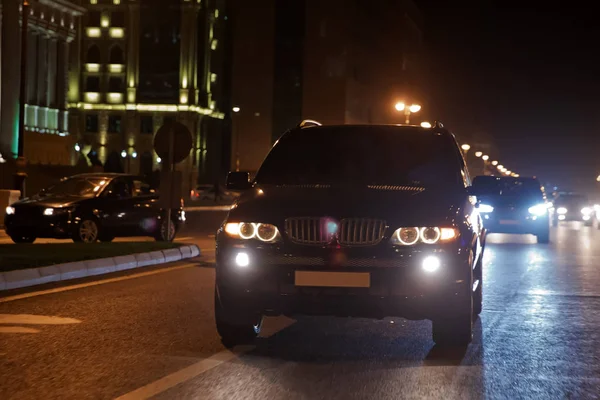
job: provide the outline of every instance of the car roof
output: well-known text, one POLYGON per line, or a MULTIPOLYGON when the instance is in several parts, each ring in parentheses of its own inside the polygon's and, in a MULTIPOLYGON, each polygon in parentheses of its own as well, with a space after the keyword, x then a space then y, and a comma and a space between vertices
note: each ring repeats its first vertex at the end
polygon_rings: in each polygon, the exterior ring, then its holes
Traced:
POLYGON ((139 176, 131 174, 119 173, 103 173, 97 172, 99 173, 86 173, 78 174, 68 177, 69 178, 77 177, 82 178, 98 178, 113 179, 119 177, 132 177, 139 178, 139 176))
POLYGON ((426 128, 419 125, 399 124, 335 124, 333 125, 311 125, 298 127, 292 130, 344 130, 367 129, 386 129, 402 131, 404 130, 413 132, 416 130, 422 131, 424 133, 442 133, 451 134, 447 129, 435 127, 431 128, 426 128))

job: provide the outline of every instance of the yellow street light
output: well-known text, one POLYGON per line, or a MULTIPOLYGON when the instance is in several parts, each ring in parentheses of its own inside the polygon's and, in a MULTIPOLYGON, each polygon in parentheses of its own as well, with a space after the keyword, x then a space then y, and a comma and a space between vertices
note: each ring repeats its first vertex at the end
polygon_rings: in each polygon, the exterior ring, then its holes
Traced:
POLYGON ((416 113, 420 111, 421 110, 421 106, 417 104, 414 104, 410 106, 409 109, 411 113, 416 113))
POLYGON ((399 102, 395 104, 395 109, 398 111, 403 111, 405 108, 405 104, 403 102, 399 102))
POLYGON ((475 154, 475 156, 479 158, 480 157, 482 157, 483 153, 481 151, 477 151, 475 154))
POLYGON ((507 175, 511 175, 512 172, 510 170, 506 170, 504 173, 507 175))
POLYGON ((496 167, 500 170, 504 169, 504 166, 503 165, 499 165, 496 167))
POLYGON ((492 165, 495 166, 499 165, 498 164, 498 161, 494 160, 493 162, 492 160, 492 165))
POLYGON ((599 183, 600 181, 600 174, 596 179, 599 183))
POLYGON ((471 146, 468 144, 464 144, 461 146, 462 150, 466 152, 470 150, 471 146))
POLYGON ((513 174, 513 176, 517 178, 521 176, 518 174, 513 174))
POLYGON ((484 161, 488 161, 490 157, 487 155, 483 155, 482 158, 484 161))

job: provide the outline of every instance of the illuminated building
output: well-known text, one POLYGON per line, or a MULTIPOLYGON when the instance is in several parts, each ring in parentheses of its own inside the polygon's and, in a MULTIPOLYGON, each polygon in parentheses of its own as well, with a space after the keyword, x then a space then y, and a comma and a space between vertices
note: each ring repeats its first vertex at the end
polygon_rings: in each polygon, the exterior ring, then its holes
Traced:
MULTIPOLYGON (((24 148, 24 157, 32 164, 70 165, 71 160, 70 151, 71 139, 68 135, 67 84, 68 61, 69 53, 73 51, 79 18, 85 10, 71 1, 61 0, 30 1, 28 25, 27 48, 27 63, 24 148)), ((15 158, 17 153, 20 85, 21 77, 21 0, 3 0, 0 5, 1 21, 1 63, 0 86, 1 90, 0 117, 0 153, 4 159, 15 158)))
POLYGON ((73 162, 82 157, 89 159, 95 155, 107 169, 149 175, 160 166, 161 161, 153 150, 153 135, 168 120, 181 122, 189 128, 193 137, 194 147, 188 159, 178 166, 184 173, 184 190, 188 190, 199 180, 217 179, 222 172, 222 137, 225 132, 222 89, 222 34, 225 24, 224 7, 221 0, 84 0, 80 2, 88 11, 82 19, 81 35, 78 39, 78 51, 73 53, 69 83, 69 99, 71 131, 78 139, 79 151, 73 150, 73 162))

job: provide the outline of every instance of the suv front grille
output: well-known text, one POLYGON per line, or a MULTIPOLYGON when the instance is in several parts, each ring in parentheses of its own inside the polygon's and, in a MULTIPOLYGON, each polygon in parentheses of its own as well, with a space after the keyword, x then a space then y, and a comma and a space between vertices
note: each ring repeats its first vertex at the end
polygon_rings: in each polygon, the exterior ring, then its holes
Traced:
POLYGON ((382 220, 363 218, 349 218, 341 220, 339 240, 341 245, 357 245, 361 246, 376 245, 383 239, 386 227, 386 222, 382 220))
POLYGON ((329 242, 328 237, 326 233, 326 229, 323 225, 325 224, 325 220, 317 217, 298 217, 296 218, 288 218, 285 222, 285 227, 286 233, 291 240, 297 243, 304 244, 319 245, 329 242))
POLYGON ((365 246, 376 245, 383 239, 387 223, 383 220, 366 218, 349 218, 343 219, 339 222, 335 222, 338 229, 330 232, 327 231, 331 229, 327 226, 334 221, 328 218, 310 217, 296 217, 286 219, 285 224, 285 231, 288 237, 295 243, 311 245, 324 245, 328 243, 335 242, 335 238, 341 245, 348 246, 365 246))

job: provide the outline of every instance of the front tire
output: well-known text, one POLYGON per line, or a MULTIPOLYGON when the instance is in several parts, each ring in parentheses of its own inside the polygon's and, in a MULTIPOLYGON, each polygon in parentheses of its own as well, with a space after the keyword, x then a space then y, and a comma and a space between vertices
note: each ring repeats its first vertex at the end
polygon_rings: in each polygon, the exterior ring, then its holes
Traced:
POLYGON ((24 236, 19 236, 11 235, 10 237, 12 241, 16 244, 30 244, 35 242, 36 238, 37 237, 32 235, 24 236))
POLYGON ((168 228, 168 223, 166 218, 160 219, 160 224, 158 229, 154 236, 156 241, 167 242, 171 242, 175 239, 177 231, 177 227, 176 223, 172 218, 170 226, 170 230, 167 234, 168 228))
POLYGON ((99 240, 100 234, 100 230, 98 224, 95 220, 91 219, 84 219, 78 226, 76 231, 73 236, 73 242, 94 243, 99 240))
POLYGON ((243 310, 229 302, 219 294, 215 288, 214 305, 216 328, 221 338, 223 345, 229 348, 234 347, 237 345, 250 344, 254 342, 261 330, 263 318, 262 315, 254 315, 243 310))
POLYGON ((540 244, 548 244, 550 241, 550 233, 549 228, 545 228, 540 232, 538 232, 536 236, 537 238, 537 242, 540 244))

